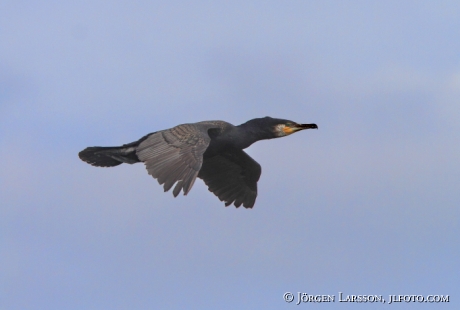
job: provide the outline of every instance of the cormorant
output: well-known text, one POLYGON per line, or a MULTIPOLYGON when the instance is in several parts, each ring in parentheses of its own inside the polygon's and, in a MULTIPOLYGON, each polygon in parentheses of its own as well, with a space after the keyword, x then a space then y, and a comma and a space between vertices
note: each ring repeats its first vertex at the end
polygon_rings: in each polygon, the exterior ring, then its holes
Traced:
POLYGON ((172 128, 151 133, 134 142, 116 147, 88 147, 79 153, 80 159, 94 166, 101 167, 112 167, 125 163, 132 164, 143 161, 149 174, 159 181, 160 185, 164 184, 165 193, 176 183, 173 193, 175 198, 183 189, 184 196, 190 191, 197 177, 202 179, 211 191, 227 206, 234 204, 237 208, 242 205, 246 208, 253 208, 257 195, 257 183, 261 174, 261 166, 242 150, 259 140, 283 137, 304 129, 318 129, 317 124, 299 124, 289 120, 266 117, 253 119, 243 124, 236 126, 224 121, 206 121, 179 125, 172 128))

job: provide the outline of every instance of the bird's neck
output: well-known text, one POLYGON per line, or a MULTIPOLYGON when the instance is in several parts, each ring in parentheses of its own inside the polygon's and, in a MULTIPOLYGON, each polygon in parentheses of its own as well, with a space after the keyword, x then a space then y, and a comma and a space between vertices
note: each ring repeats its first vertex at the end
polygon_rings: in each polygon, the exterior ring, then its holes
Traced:
POLYGON ((235 132, 238 137, 238 146, 236 147, 243 149, 248 147, 254 143, 260 140, 269 139, 273 137, 268 133, 264 132, 253 126, 247 123, 245 123, 234 127, 235 132))

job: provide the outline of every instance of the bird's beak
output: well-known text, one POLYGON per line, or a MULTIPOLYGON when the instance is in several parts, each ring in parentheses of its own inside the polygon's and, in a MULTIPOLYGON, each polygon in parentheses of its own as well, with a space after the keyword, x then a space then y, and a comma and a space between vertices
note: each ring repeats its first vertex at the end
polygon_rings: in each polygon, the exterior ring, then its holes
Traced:
POLYGON ((283 131, 287 134, 291 134, 298 131, 306 129, 318 129, 318 126, 315 124, 295 124, 289 127, 287 126, 286 125, 283 129, 283 131))
POLYGON ((289 135, 295 132, 306 129, 318 129, 318 126, 315 124, 294 124, 294 125, 287 127, 289 126, 285 126, 284 125, 283 130, 286 135, 289 135))
POLYGON ((318 126, 315 124, 298 124, 294 126, 294 130, 299 131, 297 130, 312 129, 318 129, 318 126))

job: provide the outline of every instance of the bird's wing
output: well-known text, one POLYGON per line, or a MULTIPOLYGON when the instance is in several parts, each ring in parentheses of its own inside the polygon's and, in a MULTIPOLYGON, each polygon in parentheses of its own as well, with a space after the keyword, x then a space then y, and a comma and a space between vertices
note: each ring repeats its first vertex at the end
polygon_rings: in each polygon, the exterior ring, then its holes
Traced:
POLYGON ((246 208, 252 208, 255 202, 257 195, 257 183, 261 174, 261 166, 253 159, 242 150, 233 149, 210 158, 205 158, 202 167, 197 176, 202 179, 208 187, 209 191, 213 192, 227 207, 233 203, 238 209, 242 204, 246 208))
POLYGON ((185 195, 189 192, 193 185, 203 162, 203 154, 207 148, 210 142, 210 138, 207 132, 209 128, 194 124, 183 124, 170 129, 153 133, 140 143, 136 150, 136 154, 140 161, 144 162, 149 174, 156 178, 160 184, 164 184, 164 190, 167 191, 177 182, 172 195, 177 196, 182 189, 185 195))

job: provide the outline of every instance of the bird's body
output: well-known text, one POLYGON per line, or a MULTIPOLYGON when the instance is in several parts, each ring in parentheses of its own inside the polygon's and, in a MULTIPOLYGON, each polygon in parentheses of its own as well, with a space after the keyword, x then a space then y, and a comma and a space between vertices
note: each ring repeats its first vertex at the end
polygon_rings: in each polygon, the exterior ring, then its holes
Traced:
POLYGON ((228 206, 233 203, 237 207, 242 205, 246 208, 253 208, 257 194, 257 185, 261 172, 261 166, 242 150, 259 140, 281 137, 303 129, 317 128, 316 124, 299 124, 286 120, 265 117, 251 120, 238 126, 233 125, 224 121, 206 121, 179 125, 172 128, 151 133, 134 142, 117 147, 88 147, 79 153, 79 157, 84 161, 94 166, 103 167, 110 167, 125 163, 133 164, 139 162, 144 162, 149 173, 168 191, 175 184, 173 195, 177 196, 181 190, 186 194, 190 191, 197 177, 202 179, 211 191, 228 206))

